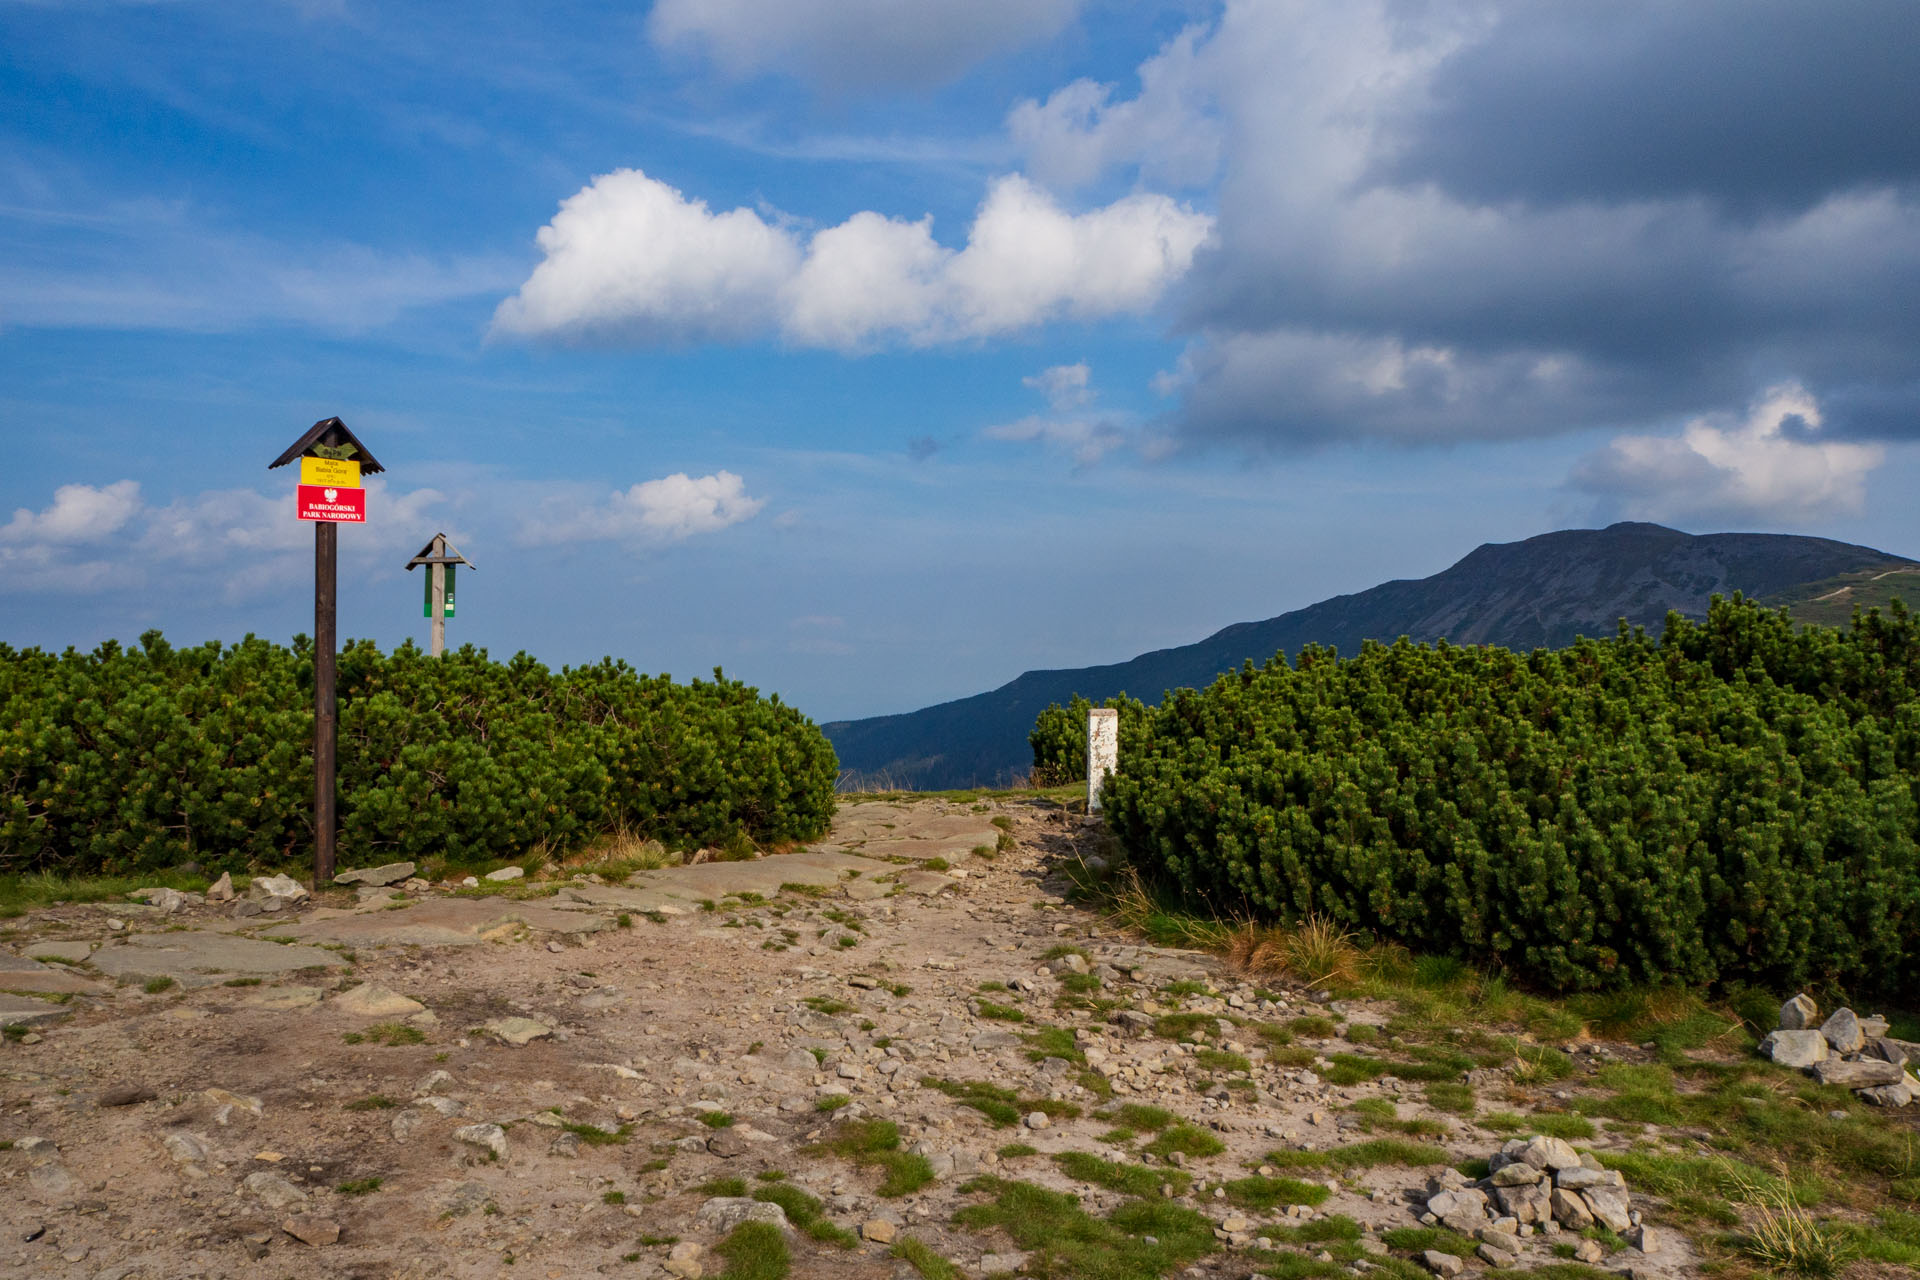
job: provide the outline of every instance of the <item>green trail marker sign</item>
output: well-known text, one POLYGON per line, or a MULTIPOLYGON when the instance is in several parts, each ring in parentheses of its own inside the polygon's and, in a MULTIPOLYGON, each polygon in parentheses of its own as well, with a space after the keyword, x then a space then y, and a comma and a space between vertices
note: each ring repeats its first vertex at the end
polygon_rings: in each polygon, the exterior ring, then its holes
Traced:
POLYGON ((406 565, 408 572, 417 566, 429 566, 425 581, 423 615, 431 620, 430 633, 430 655, 436 657, 443 655, 445 646, 445 619, 454 615, 454 576, 456 565, 474 567, 448 540, 444 533, 437 533, 406 565))

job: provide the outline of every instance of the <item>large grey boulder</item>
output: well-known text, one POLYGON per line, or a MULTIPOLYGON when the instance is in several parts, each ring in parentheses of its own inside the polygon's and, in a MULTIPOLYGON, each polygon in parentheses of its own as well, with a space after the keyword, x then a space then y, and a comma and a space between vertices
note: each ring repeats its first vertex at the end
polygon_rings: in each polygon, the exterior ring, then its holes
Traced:
POLYGON ((1763 1039, 1759 1048, 1762 1054, 1780 1065, 1797 1068, 1811 1067, 1830 1056, 1829 1043, 1819 1030, 1776 1030, 1763 1039))
POLYGON ((1905 1107, 1913 1101, 1913 1094, 1908 1085, 1903 1081, 1895 1084, 1858 1089, 1855 1095, 1868 1105, 1896 1108, 1905 1107))
POLYGON ((270 909, 295 906, 311 897, 308 889, 299 882, 286 875, 268 875, 254 878, 250 883, 247 892, 248 898, 270 909))
POLYGON ((1828 1058, 1814 1064, 1809 1072, 1823 1084, 1839 1085, 1855 1089, 1900 1083, 1905 1073, 1900 1065, 1868 1059, 1850 1061, 1836 1058, 1828 1058))
POLYGON ((1844 1008, 1837 1011, 1824 1022, 1820 1029, 1822 1035, 1837 1053, 1844 1055, 1858 1052, 1863 1045, 1865 1037, 1858 1018, 1850 1008, 1844 1008))
POLYGON ((1818 1018, 1818 1007, 1810 997, 1803 993, 1797 995, 1783 1004, 1780 1012, 1779 1027, 1784 1030, 1805 1030, 1815 1026, 1818 1018))

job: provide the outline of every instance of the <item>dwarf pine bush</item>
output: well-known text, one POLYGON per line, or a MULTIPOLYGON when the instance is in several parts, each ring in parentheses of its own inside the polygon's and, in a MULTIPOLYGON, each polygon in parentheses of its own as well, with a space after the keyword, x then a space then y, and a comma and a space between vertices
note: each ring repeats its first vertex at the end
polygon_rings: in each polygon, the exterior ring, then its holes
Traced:
MULTIPOLYGON (((815 838, 830 821, 837 761, 825 737, 797 711, 723 676, 681 685, 613 661, 554 672, 522 653, 502 663, 469 646, 434 660, 409 643, 385 655, 368 642, 349 642, 339 655, 339 795, 341 864, 434 856, 464 863, 519 856, 539 845, 561 852, 606 831, 623 831, 685 847, 745 836, 762 844, 815 838)), ((311 848, 313 656, 304 637, 288 648, 255 639, 176 650, 151 631, 136 649, 109 643, 89 654, 0 647, 0 874, 47 870, 71 874, 146 870, 195 859, 210 869, 276 864, 311 848)))
POLYGON ((1292 922, 1314 916, 1428 951, 1499 965, 1549 988, 1571 991, 1638 983, 1750 982, 1783 991, 1821 980, 1863 992, 1896 990, 1920 977, 1920 629, 1903 606, 1857 618, 1849 630, 1795 629, 1788 619, 1738 598, 1714 601, 1704 623, 1672 615, 1658 641, 1639 631, 1525 655, 1488 647, 1371 643, 1350 660, 1316 648, 1223 676, 1205 691, 1179 690, 1150 712, 1102 797, 1111 826, 1141 872, 1218 911, 1292 922))

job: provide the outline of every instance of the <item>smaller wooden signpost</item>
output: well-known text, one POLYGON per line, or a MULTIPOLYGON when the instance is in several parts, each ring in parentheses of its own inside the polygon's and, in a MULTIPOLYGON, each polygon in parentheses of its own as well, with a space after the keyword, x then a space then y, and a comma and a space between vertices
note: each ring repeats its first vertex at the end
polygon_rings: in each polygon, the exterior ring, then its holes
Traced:
POLYGON ((302 520, 315 522, 315 630, 314 639, 315 744, 314 869, 316 891, 331 880, 334 873, 337 818, 335 793, 337 732, 336 665, 337 524, 366 522, 364 475, 382 472, 384 468, 338 417, 318 421, 268 466, 271 470, 298 460, 302 467, 296 490, 296 514, 302 520))
POLYGON ((436 657, 442 656, 445 648, 445 619, 455 615, 455 568, 460 565, 476 568, 448 540, 444 533, 438 533, 405 565, 408 572, 417 566, 429 566, 429 572, 425 577, 425 596, 422 615, 430 619, 430 655, 436 657))

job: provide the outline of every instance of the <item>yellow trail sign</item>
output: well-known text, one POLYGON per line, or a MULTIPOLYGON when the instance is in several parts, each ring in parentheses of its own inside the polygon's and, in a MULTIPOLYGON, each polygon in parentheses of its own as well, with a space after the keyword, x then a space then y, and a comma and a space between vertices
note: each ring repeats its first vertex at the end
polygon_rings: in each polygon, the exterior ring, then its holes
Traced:
POLYGON ((301 457, 300 483, 306 485, 354 488, 361 487, 361 467, 359 462, 312 457, 301 457))

